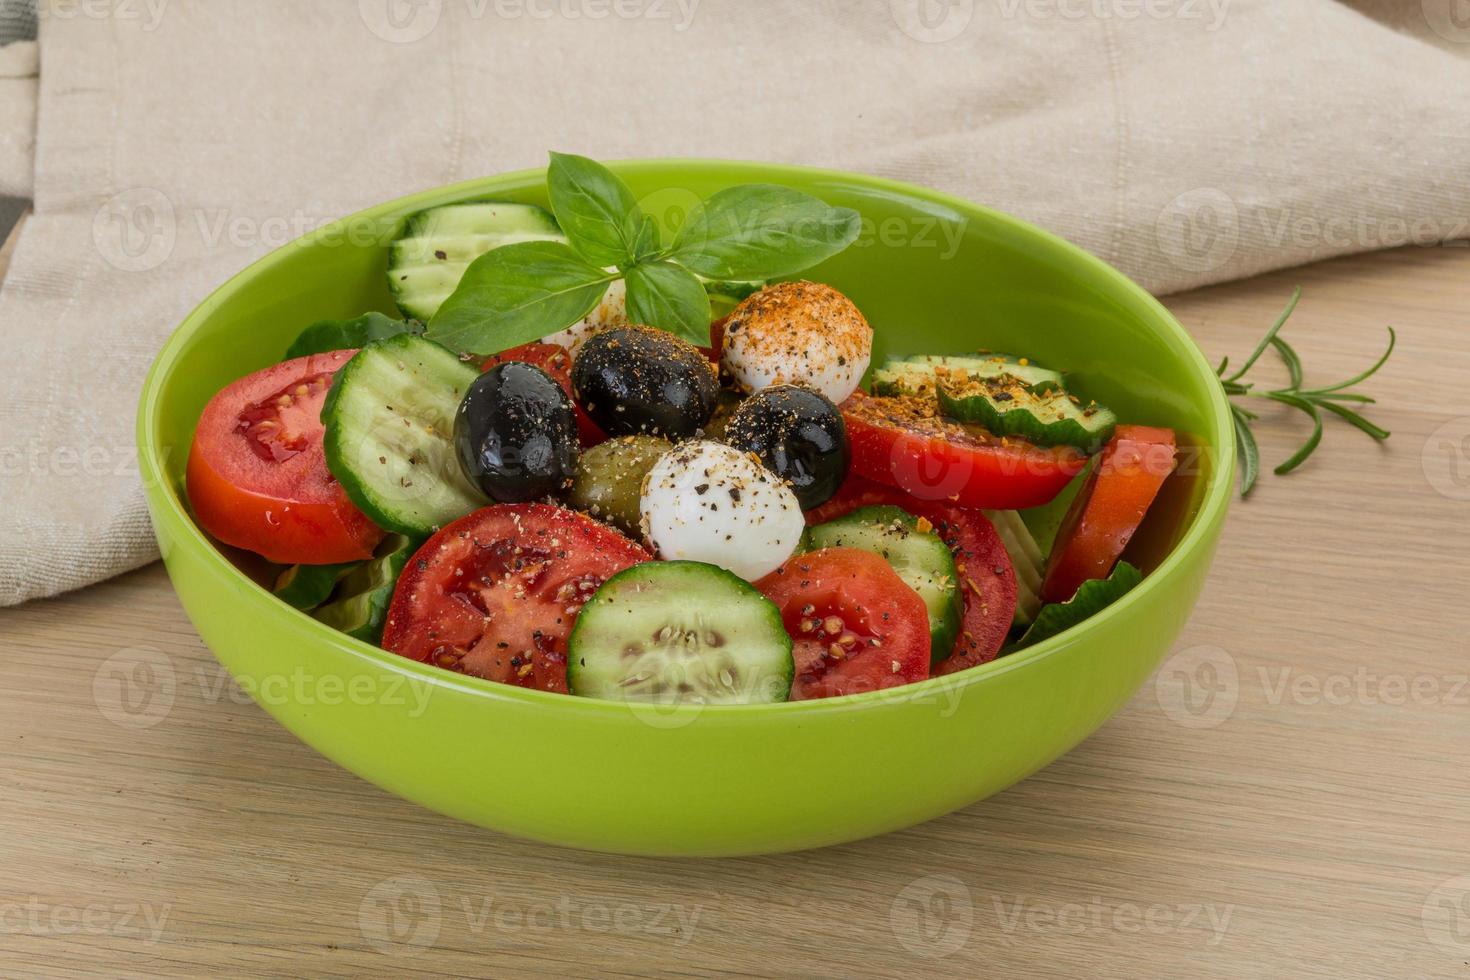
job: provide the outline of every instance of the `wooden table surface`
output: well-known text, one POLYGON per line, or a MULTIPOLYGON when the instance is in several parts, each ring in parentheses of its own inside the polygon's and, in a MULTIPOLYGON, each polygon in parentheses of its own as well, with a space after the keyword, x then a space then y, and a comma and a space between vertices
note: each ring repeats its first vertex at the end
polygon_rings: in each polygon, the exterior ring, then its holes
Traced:
MULTIPOLYGON (((1390 323, 1401 329, 1398 355, 1370 387, 1382 400, 1372 416, 1395 433, 1385 449, 1342 424, 1332 424, 1319 455, 1290 478, 1265 477, 1255 496, 1233 510, 1207 591, 1173 656, 1125 710, 1069 756, 1001 795, 903 833, 799 855, 704 862, 621 858, 530 844, 453 822, 383 793, 317 756, 226 683, 156 566, 83 591, 0 614, 0 974, 564 975, 623 974, 1122 976, 1464 976, 1470 973, 1470 614, 1470 248, 1433 248, 1360 256, 1169 299, 1209 355, 1244 355, 1300 282, 1306 297, 1289 330, 1313 377, 1333 381, 1372 363, 1390 323), (140 701, 138 663, 173 681, 173 703, 140 701)), ((1300 418, 1268 412, 1259 427, 1265 460, 1280 461, 1307 432, 1300 418)))

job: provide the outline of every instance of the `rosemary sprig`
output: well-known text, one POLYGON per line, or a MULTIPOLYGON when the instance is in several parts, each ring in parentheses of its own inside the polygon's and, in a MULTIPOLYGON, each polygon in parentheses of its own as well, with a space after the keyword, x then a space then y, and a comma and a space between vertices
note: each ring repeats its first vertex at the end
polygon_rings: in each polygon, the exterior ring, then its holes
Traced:
MULTIPOLYGON (((1313 421, 1313 432, 1293 455, 1274 469, 1275 474, 1284 475, 1298 468, 1320 445, 1323 435, 1324 411, 1341 418, 1379 442, 1390 437, 1390 433, 1349 408, 1348 404, 1374 404, 1374 398, 1346 390, 1376 375, 1388 360, 1396 345, 1396 332, 1389 326, 1389 343, 1384 353, 1370 368, 1344 381, 1321 387, 1303 388, 1304 372, 1300 357, 1291 345, 1279 335, 1300 301, 1302 290, 1298 287, 1282 314, 1238 370, 1228 376, 1229 358, 1224 358, 1216 370, 1227 397, 1251 397, 1268 399, 1301 411, 1313 421), (1257 390, 1252 382, 1242 380, 1269 347, 1275 350, 1288 369, 1289 381, 1287 387, 1269 390, 1257 390)), ((1253 490, 1259 474, 1259 449, 1250 425, 1260 416, 1231 401, 1240 471, 1240 493, 1243 498, 1253 490)))

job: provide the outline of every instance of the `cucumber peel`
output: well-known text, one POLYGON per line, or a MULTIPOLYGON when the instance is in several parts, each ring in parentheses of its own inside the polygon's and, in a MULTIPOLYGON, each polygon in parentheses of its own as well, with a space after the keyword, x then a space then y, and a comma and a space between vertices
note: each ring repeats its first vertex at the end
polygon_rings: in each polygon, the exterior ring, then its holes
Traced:
POLYGON ((339 370, 322 408, 327 466, 354 504, 382 528, 424 538, 451 521, 490 502, 463 474, 453 442, 454 419, 466 389, 479 375, 477 368, 435 342, 406 333, 367 344, 339 370))
POLYGON ((894 505, 876 505, 858 508, 840 518, 808 529, 802 550, 815 550, 833 547, 848 547, 879 554, 924 602, 928 613, 931 639, 931 662, 936 663, 952 654, 963 618, 963 601, 956 564, 951 549, 932 529, 920 524, 919 519, 894 505))
MULTIPOLYGON (((505 245, 534 241, 569 242, 553 214, 547 208, 516 202, 481 200, 446 205, 417 212, 405 218, 402 230, 389 249, 388 284, 395 302, 406 316, 427 323, 456 288, 469 265, 480 256, 505 245)), ((724 312, 766 285, 765 281, 726 281, 701 279, 708 296, 724 312)))
POLYGON ((938 371, 936 377, 935 390, 941 412, 963 423, 979 424, 995 435, 1019 437, 1039 446, 1074 446, 1087 451, 1094 451, 1108 440, 1117 424, 1117 417, 1112 411, 1093 402, 1084 403, 1051 379, 1033 383, 1011 374, 980 376, 960 372, 938 371))
POLYGON ((962 373, 976 377, 1013 376, 1033 385, 1051 381, 1064 387, 1063 374, 1039 366, 1029 360, 998 354, 969 356, 920 355, 889 361, 875 372, 873 383, 874 393, 882 395, 932 394, 935 389, 936 376, 939 372, 962 373))
POLYGON ((530 241, 566 241, 552 213, 541 207, 521 203, 497 201, 467 201, 417 212, 405 218, 403 230, 389 248, 388 285, 397 305, 407 316, 427 322, 455 289, 471 261, 500 246, 530 241))
POLYGON ((1080 623, 1113 603, 1141 582, 1143 576, 1139 569, 1126 562, 1119 562, 1107 579, 1095 579, 1084 582, 1072 599, 1066 602, 1050 604, 1043 606, 1034 621, 1016 644, 1016 648, 1029 646, 1058 634, 1080 623))
POLYGON ((1118 421, 1113 412, 1093 402, 1086 403, 1068 392, 1063 375, 1023 358, 994 354, 975 356, 922 356, 890 361, 874 373, 873 392, 879 395, 916 395, 935 398, 942 414, 961 423, 979 425, 995 435, 1016 437, 1040 446, 1073 446, 1092 452, 1108 440, 1118 421))
POLYGON ((574 695, 645 704, 731 704, 787 701, 794 673, 791 639, 784 626, 779 608, 746 581, 717 566, 691 561, 655 561, 632 566, 608 578, 580 611, 568 642, 567 686, 574 695))

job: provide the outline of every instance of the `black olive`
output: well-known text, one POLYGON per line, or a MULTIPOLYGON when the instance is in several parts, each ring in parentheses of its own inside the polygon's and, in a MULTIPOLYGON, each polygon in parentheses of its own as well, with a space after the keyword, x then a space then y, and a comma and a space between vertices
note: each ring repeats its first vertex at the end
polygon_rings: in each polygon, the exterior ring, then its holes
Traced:
POLYGON ((572 380, 577 400, 597 424, 610 435, 655 435, 677 440, 695 435, 711 418, 719 390, 717 377, 711 363, 691 344, 665 332, 643 327, 626 327, 600 332, 583 343, 573 363, 572 380))
POLYGON ((567 486, 575 474, 580 450, 573 404, 559 383, 537 366, 520 362, 506 362, 492 367, 471 383, 459 407, 454 424, 454 439, 461 466, 468 477, 494 500, 508 504, 538 499, 567 486))
POLYGON ((799 385, 783 384, 766 388, 749 397, 736 408, 725 430, 725 441, 734 448, 756 453, 767 468, 790 483, 802 508, 808 510, 828 500, 842 483, 849 465, 850 451, 842 415, 833 402, 815 390, 799 385))

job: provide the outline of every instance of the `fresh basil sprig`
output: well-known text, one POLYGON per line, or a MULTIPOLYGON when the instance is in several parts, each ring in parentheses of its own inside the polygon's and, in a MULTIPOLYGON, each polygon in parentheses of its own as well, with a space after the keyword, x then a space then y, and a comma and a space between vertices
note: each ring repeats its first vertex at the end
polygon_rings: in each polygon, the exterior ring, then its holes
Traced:
POLYGON ((553 152, 548 170, 547 183, 553 213, 575 250, 590 262, 603 266, 619 266, 639 258, 657 244, 657 229, 640 208, 628 186, 608 169, 585 157, 553 152))
POLYGON ((859 215, 850 209, 832 208, 810 195, 780 185, 754 184, 737 186, 715 193, 691 216, 680 231, 668 258, 707 278, 725 280, 767 279, 794 274, 846 248, 859 232, 859 215))
POLYGON ((537 339, 580 320, 593 309, 617 276, 587 262, 568 245, 549 240, 510 244, 488 251, 469 265, 457 287, 429 321, 427 337, 453 349, 471 353, 493 353, 537 339))
POLYGON ((832 207, 811 195, 778 185, 757 184, 732 187, 712 195, 687 221, 667 247, 653 218, 642 211, 628 186, 608 168, 586 157, 553 152, 548 170, 549 202, 568 242, 527 242, 496 248, 470 263, 456 289, 429 322, 428 337, 465 352, 491 353, 537 339, 572 325, 592 311, 615 280, 626 279, 629 320, 667 330, 700 345, 709 342, 710 301, 701 278, 739 281, 760 280, 797 273, 845 249, 860 231, 860 216, 852 209, 832 207))
POLYGON ((627 312, 631 322, 657 326, 703 344, 708 342, 711 309, 709 297, 702 282, 692 273, 680 265, 665 260, 636 263, 627 272, 627 312))

